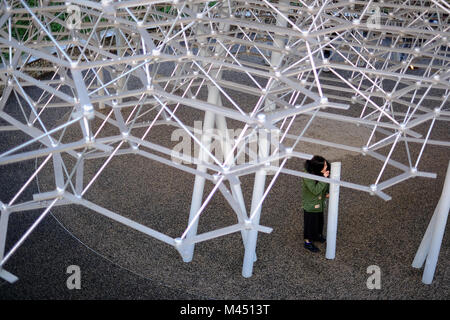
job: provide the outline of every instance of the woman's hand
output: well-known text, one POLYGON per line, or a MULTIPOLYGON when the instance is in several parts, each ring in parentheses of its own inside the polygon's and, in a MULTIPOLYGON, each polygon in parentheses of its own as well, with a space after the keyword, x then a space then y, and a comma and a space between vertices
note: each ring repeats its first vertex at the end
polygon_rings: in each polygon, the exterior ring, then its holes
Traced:
POLYGON ((328 177, 330 173, 328 169, 327 171, 326 171, 323 173, 324 177, 328 177))

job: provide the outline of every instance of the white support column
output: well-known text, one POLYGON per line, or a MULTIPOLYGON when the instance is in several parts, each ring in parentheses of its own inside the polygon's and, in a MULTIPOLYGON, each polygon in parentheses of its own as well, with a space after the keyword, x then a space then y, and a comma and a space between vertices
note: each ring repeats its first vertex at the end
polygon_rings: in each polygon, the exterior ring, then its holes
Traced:
MULTIPOLYGON (((103 69, 102 69, 98 71, 98 73, 97 82, 98 86, 103 86, 101 85, 105 84, 105 79, 104 75, 106 71, 103 69)), ((99 91, 99 96, 103 96, 106 94, 106 90, 104 88, 100 90, 99 91)), ((105 104, 102 100, 102 102, 99 102, 99 109, 105 109, 105 104)))
POLYGON ((80 195, 80 197, 83 190, 84 172, 84 155, 82 159, 81 158, 77 169, 76 170, 76 186, 75 184, 76 191, 76 195, 80 195))
POLYGON ((5 250, 8 224, 10 213, 8 210, 2 209, 0 219, 0 261, 3 260, 5 250))
POLYGON ((429 251, 431 243, 434 227, 435 229, 435 224, 438 210, 442 201, 440 198, 437 205, 431 218, 423 238, 414 258, 412 265, 412 267, 419 269, 423 267, 429 251))
MULTIPOLYGON (((255 179, 252 197, 252 202, 250 214, 254 216, 249 222, 255 225, 259 224, 260 217, 262 206, 261 206, 255 211, 256 206, 258 205, 264 193, 267 172, 263 168, 255 174, 255 179)), ((253 269, 253 264, 256 260, 256 250, 257 236, 258 232, 254 229, 250 229, 246 238, 244 259, 242 273, 243 277, 251 277, 253 269)), ((258 133, 258 149, 259 158, 267 158, 270 153, 270 143, 268 133, 262 128, 258 133)), ((278 69, 282 61, 282 54, 278 52, 272 52, 271 59, 271 65, 276 69, 278 69)), ((280 48, 285 48, 285 37, 275 37, 274 44, 280 48)), ((274 110, 276 106, 274 102, 267 99, 266 98, 264 107, 265 111, 274 110)), ((280 27, 287 27, 287 22, 281 15, 277 15, 276 25, 280 27)), ((280 0, 280 4, 289 4, 289 0, 280 0)), ((264 117, 264 112, 260 114, 264 117)))
MULTIPOLYGON (((4 257, 5 250, 6 244, 7 233, 9 217, 11 213, 8 210, 2 209, 0 219, 0 261, 2 261, 4 257)), ((13 283, 18 280, 18 278, 12 274, 4 270, 2 266, 0 266, 0 278, 1 278, 9 282, 9 283, 13 283)))
MULTIPOLYGON (((232 157, 231 153, 232 149, 231 142, 231 138, 228 133, 227 123, 225 117, 217 114, 215 119, 219 135, 222 142, 222 151, 224 155, 224 161, 226 161, 229 156, 232 157)), ((236 184, 230 183, 232 194, 238 203, 241 210, 244 215, 246 215, 246 211, 244 199, 241 188, 240 184, 236 184)), ((244 245, 245 246, 247 236, 247 232, 242 229, 241 233, 244 245)), ((239 223, 244 223, 241 216, 238 213, 237 217, 239 223)), ((234 159, 227 163, 231 168, 235 164, 234 159)), ((220 95, 219 97, 219 105, 222 105, 220 95)))
POLYGON ((62 190, 64 187, 64 178, 63 169, 62 167, 63 161, 60 153, 55 153, 53 156, 53 164, 55 176, 55 182, 56 188, 62 190))
MULTIPOLYGON (((116 30, 115 32, 116 46, 117 50, 117 54, 119 57, 123 57, 124 53, 124 49, 122 47, 123 43, 123 39, 121 34, 120 34, 119 30, 116 30)), ((126 90, 125 85, 126 87, 125 78, 126 77, 122 77, 118 80, 117 85, 117 93, 119 94, 126 90)), ((122 100, 121 98, 117 100, 119 104, 122 103, 123 98, 122 100)), ((118 70, 126 70, 122 68, 121 68, 118 70)), ((119 74, 114 75, 119 77, 119 74)))
MULTIPOLYGON (((257 207, 263 196, 265 187, 266 173, 265 169, 260 169, 255 175, 255 179, 252 197, 252 201, 250 214, 253 216, 249 222, 254 225, 258 225, 259 223, 262 206, 257 207)), ((253 264, 256 259, 256 247, 258 231, 254 229, 250 229, 246 238, 244 259, 242 273, 243 277, 251 277, 253 269, 253 264)), ((264 158, 268 157, 270 146, 270 142, 268 139, 268 134, 264 129, 260 129, 258 137, 259 157, 264 158)))
MULTIPOLYGON (((205 181, 204 176, 196 175, 194 185, 189 218, 189 225, 194 218, 202 204, 205 181)), ((210 151, 210 147, 212 138, 211 132, 212 133, 214 127, 215 117, 214 113, 207 111, 205 113, 203 129, 201 138, 201 142, 206 149, 210 151)), ((185 247, 183 258, 184 263, 192 261, 194 250, 194 244, 190 244, 185 247)), ((186 239, 194 237, 197 233, 199 219, 197 219, 187 234, 186 239)), ((208 161, 209 156, 203 148, 200 148, 199 155, 199 160, 204 162, 208 161)), ((196 169, 202 172, 206 172, 206 167, 202 165, 198 165, 196 169)), ((218 91, 210 89, 210 97, 212 101, 211 91, 218 93, 218 91)))
MULTIPOLYGON (((332 183, 330 185, 329 200, 327 220, 327 235, 326 258, 329 259, 334 259, 336 250, 337 226, 338 220, 339 198, 340 185, 332 183)), ((330 178, 336 180, 340 180, 341 164, 340 162, 332 162, 331 165, 330 178)))
POLYGON ((448 167, 441 197, 419 248, 413 262, 413 267, 418 268, 422 267, 425 257, 426 259, 422 282, 426 284, 431 284, 433 279, 444 234, 450 208, 450 160, 448 166, 448 167))
MULTIPOLYGON (((202 204, 205 181, 203 176, 196 175, 194 185, 188 224, 190 224, 196 215, 202 204)), ((216 122, 216 115, 210 111, 205 111, 203 130, 201 140, 202 145, 209 151, 211 150, 212 133, 216 122)), ((213 85, 208 85, 208 97, 207 101, 212 104, 221 105, 221 99, 219 89, 213 85)), ((190 244, 185 246, 181 245, 180 248, 184 262, 191 262, 193 257, 195 244, 190 244)), ((198 224, 200 219, 198 218, 192 226, 185 238, 188 239, 194 237, 197 233, 198 224)), ((199 148, 199 161, 208 162, 209 156, 203 148, 199 148)), ((224 51, 220 46, 216 45, 214 51, 220 56, 224 51)), ((220 22, 219 27, 220 30, 229 30, 230 26, 220 22)), ((207 170, 205 166, 198 165, 196 169, 204 173, 207 170)), ((215 78, 220 80, 222 76, 222 71, 217 71, 215 78)), ((199 8, 195 4, 192 9, 197 12, 199 8)), ((200 55, 205 55, 204 49, 200 48, 200 55)), ((198 34, 204 34, 199 27, 197 29, 198 34)))

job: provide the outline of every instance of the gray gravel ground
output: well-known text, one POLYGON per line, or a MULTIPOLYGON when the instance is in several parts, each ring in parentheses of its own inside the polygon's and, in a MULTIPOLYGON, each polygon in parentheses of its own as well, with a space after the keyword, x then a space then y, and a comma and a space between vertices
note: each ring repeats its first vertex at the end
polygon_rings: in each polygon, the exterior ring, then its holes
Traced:
MULTIPOLYGON (((422 271, 410 266, 441 193, 450 153, 448 148, 428 146, 419 169, 437 173, 437 179, 414 178, 387 190, 393 199, 388 202, 361 192, 341 187, 336 260, 325 260, 325 245, 319 245, 321 252, 313 255, 302 247, 303 220, 300 209, 300 178, 283 175, 279 177, 263 206, 261 224, 273 228, 273 233, 258 235, 257 257, 252 278, 242 278, 241 271, 244 251, 239 233, 197 244, 193 262, 185 264, 173 248, 81 207, 72 205, 53 209, 52 214, 44 220, 7 264, 6 269, 21 278, 16 284, 0 283, 0 299, 283 299, 426 299, 441 300, 450 298, 450 234, 445 234, 433 283, 425 286, 421 281, 422 271), (82 272, 82 290, 68 290, 66 285, 68 265, 80 265, 82 272), (382 273, 382 287, 379 291, 366 289, 367 269, 371 265, 380 266, 382 273)), ((87 199, 171 236, 180 236, 187 224, 189 206, 194 177, 137 156, 128 155, 114 158, 87 194, 87 199)), ((359 155, 342 157, 342 179, 369 185, 382 165, 379 161, 359 155)), ((4 166, 0 170, 1 199, 9 199, 27 179, 36 165, 35 160, 4 166)), ((235 223, 237 219, 221 195, 217 194, 212 200, 200 219, 199 233, 235 223)), ((10 220, 7 248, 11 247, 41 211, 15 213, 10 220)), ((39 177, 39 181, 30 188, 23 197, 30 197, 34 193, 52 189, 51 167, 47 166, 39 177)), ((21 134, 0 132, 0 152, 24 139, 21 134)), ((156 127, 151 137, 170 147, 170 134, 161 127, 156 127)), ((449 140, 449 132, 447 123, 438 123, 431 137, 449 140)), ((241 180, 247 205, 251 196, 253 177, 249 176, 241 180)), ((86 175, 91 176, 104 161, 92 159, 86 167, 86 175)), ((188 123, 200 118, 198 114, 181 111, 180 116, 188 123)), ((290 160, 288 168, 302 168, 303 162, 299 160, 290 160)), ((68 130, 67 137, 74 137, 79 133, 68 130)), ((207 183, 205 193, 211 191, 212 185, 207 183)), ((396 159, 405 159, 406 155, 398 154, 396 159)))

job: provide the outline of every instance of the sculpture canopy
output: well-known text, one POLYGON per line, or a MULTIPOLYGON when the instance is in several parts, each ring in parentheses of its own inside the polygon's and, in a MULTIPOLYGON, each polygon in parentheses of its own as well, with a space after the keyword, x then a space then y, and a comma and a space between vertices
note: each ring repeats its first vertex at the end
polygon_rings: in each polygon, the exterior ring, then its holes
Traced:
MULTIPOLYGON (((421 161, 427 145, 449 147, 450 141, 433 137, 435 122, 450 120, 449 85, 449 4, 445 1, 385 1, 381 4, 364 1, 165 1, 78 1, 12 0, 0 3, 0 87, 0 132, 20 131, 28 137, 0 153, 0 166, 39 158, 35 173, 11 199, 1 199, 4 234, 6 239, 7 217, 12 212, 43 208, 43 213, 30 232, 53 207, 71 204, 81 205, 175 247, 186 261, 191 261, 194 243, 241 231, 244 244, 253 241, 254 247, 244 259, 253 264, 257 233, 272 231, 259 223, 261 208, 274 183, 285 175, 310 177, 294 164, 296 159, 308 159, 318 153, 337 161, 360 154, 377 159, 380 168, 368 181, 322 180, 390 200, 386 189, 413 177, 436 177, 421 161), (150 163, 157 162, 195 176, 189 221, 179 236, 171 236, 130 219, 98 203, 89 193, 107 167, 119 156, 142 157, 150 163), (198 219, 212 198, 221 193, 236 215, 237 223, 197 236, 198 219), (20 195, 45 167, 53 181, 31 199, 21 199, 20 195), (174 134, 192 141, 193 155, 174 152, 174 134), (250 209, 245 200, 239 179, 255 175, 250 209), (204 198, 205 180, 215 185, 204 198), (214 141, 218 142, 216 150, 210 147, 214 141), (266 184, 267 174, 272 179, 266 184)), ((5 256, 1 240, 1 267, 23 241, 5 256)))

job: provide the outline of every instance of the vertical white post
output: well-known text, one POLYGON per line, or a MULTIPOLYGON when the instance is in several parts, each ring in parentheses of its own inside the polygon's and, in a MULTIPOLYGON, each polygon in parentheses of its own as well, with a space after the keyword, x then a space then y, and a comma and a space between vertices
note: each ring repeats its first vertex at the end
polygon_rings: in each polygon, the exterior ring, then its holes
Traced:
MULTIPOLYGON (((224 155, 224 162, 229 156, 232 157, 231 152, 232 152, 231 139, 228 133, 228 130, 226 120, 224 116, 216 114, 216 123, 219 135, 222 142, 222 151, 224 155)), ((231 188, 233 197, 235 198, 239 205, 243 214, 246 216, 246 211, 245 204, 240 184, 230 183, 231 188)), ((247 236, 247 232, 242 229, 241 233, 244 245, 245 245, 247 236)), ((238 221, 240 223, 245 223, 240 215, 237 215, 238 221)), ((232 159, 230 163, 227 164, 231 167, 235 164, 234 159, 232 159)), ((221 99, 219 94, 219 105, 222 105, 221 99)))
MULTIPOLYGON (((329 199, 327 223, 327 235, 326 258, 329 259, 335 259, 337 230, 338 216, 339 193, 340 187, 338 184, 331 183, 330 186, 329 199)), ((340 180, 341 164, 340 162, 333 162, 331 164, 330 179, 340 180)))
MULTIPOLYGON (((11 213, 6 210, 2 209, 0 219, 0 261, 2 261, 4 257, 4 254, 6 245, 6 241, 8 225, 9 217, 11 213)), ((0 278, 1 278, 9 282, 9 283, 13 283, 19 279, 14 275, 4 270, 2 265, 0 265, 0 278)), ((0 205, 3 206, 3 204, 0 205)))
POLYGON ((423 275, 422 282, 426 284, 431 284, 433 280, 442 241, 446 226, 448 215, 450 208, 450 160, 449 162, 445 180, 444 185, 439 204, 434 215, 436 216, 432 232, 431 241, 426 261, 423 275))
MULTIPOLYGON (((204 177, 196 175, 195 178, 194 186, 189 217, 189 225, 196 215, 202 204, 205 181, 204 177)), ((211 146, 212 135, 216 120, 216 115, 210 111, 205 111, 204 125, 201 140, 202 145, 206 147, 210 152, 211 146)), ((221 105, 220 93, 217 87, 208 84, 208 97, 207 101, 212 104, 221 105)), ((182 256, 184 262, 191 262, 193 257, 195 244, 190 244, 185 247, 182 256)), ((197 219, 186 236, 186 240, 193 237, 197 234, 199 219, 197 219)), ((208 162, 210 156, 200 147, 199 156, 200 161, 208 162)), ((220 23, 218 28, 221 30, 229 30, 230 26, 220 23)), ((198 165, 196 169, 204 173, 207 170, 205 166, 198 165)), ((215 52, 219 54, 219 55, 225 51, 217 45, 215 48, 215 52)), ((222 76, 222 71, 217 71, 215 78, 220 80, 222 76)), ((198 5, 194 5, 193 9, 196 13, 199 9, 198 5)), ((200 48, 200 54, 202 57, 205 53, 203 48, 200 48)), ((203 34, 201 28, 197 28, 197 34, 203 34)))
MULTIPOLYGON (((256 207, 260 201, 264 193, 265 183, 267 173, 264 169, 260 169, 255 175, 254 187, 252 196, 251 215, 255 212, 254 216, 250 222, 255 225, 259 224, 260 217, 262 206, 261 206, 255 211, 256 207)), ((247 240, 245 244, 245 250, 242 275, 247 278, 252 276, 253 264, 256 260, 256 245, 258 232, 253 229, 248 231, 247 240)), ((267 132, 263 129, 259 130, 258 145, 258 153, 260 158, 268 158, 270 151, 270 143, 267 132)), ((282 60, 282 54, 278 52, 272 52, 271 57, 271 64, 276 70, 280 67, 282 60)), ((287 21, 281 15, 277 15, 276 25, 280 27, 287 27, 287 21)), ((281 37, 275 37, 274 41, 274 45, 284 49, 285 43, 285 38, 281 37)), ((267 111, 274 110, 276 106, 274 102, 266 98, 264 109, 267 111)), ((280 0, 279 4, 289 4, 289 0, 280 0)), ((260 116, 264 116, 263 112, 260 116)))
MULTIPOLYGON (((202 204, 205 181, 204 176, 196 175, 194 185, 189 218, 189 225, 194 218, 202 204)), ((210 147, 212 138, 212 131, 214 127, 214 122, 215 115, 210 111, 206 111, 205 113, 203 129, 201 140, 202 145, 210 151, 210 147)), ((183 257, 183 262, 188 262, 192 261, 194 250, 194 244, 186 245, 185 253, 183 257)), ((197 219, 187 234, 186 239, 194 237, 197 233, 199 219, 197 219)), ((199 155, 199 161, 208 162, 209 155, 205 152, 203 148, 200 148, 199 155)), ((200 172, 206 172, 206 167, 202 165, 198 165, 197 168, 200 172)), ((209 95, 212 100, 211 93, 216 91, 209 89, 209 95)))
POLYGON ((76 170, 76 186, 75 184, 76 191, 76 195, 81 195, 83 189, 84 171, 84 159, 83 157, 80 161, 78 168, 76 170))
MULTIPOLYGON (((256 208, 260 201, 264 193, 266 174, 265 169, 260 169, 255 175, 255 179, 252 197, 251 209, 250 213, 253 217, 250 222, 255 225, 259 224, 260 217, 262 206, 257 209, 256 208)), ((256 256, 256 247, 258 231, 254 229, 249 229, 245 245, 245 250, 242 274, 245 278, 251 277, 254 263, 256 256)), ((259 149, 258 151, 260 159, 268 156, 270 145, 267 132, 263 129, 259 130, 258 145, 259 149)))
MULTIPOLYGON (((102 69, 98 71, 98 77, 97 82, 99 86, 101 86, 105 83, 104 76, 105 70, 102 69)), ((105 89, 101 89, 100 91, 99 89, 99 96, 104 96, 106 92, 106 90, 105 89)), ((103 109, 105 108, 105 104, 102 100, 102 102, 99 102, 99 109, 103 109)))
POLYGON ((6 210, 2 210, 1 212, 0 221, 0 261, 3 260, 5 250, 6 242, 7 230, 10 213, 6 210))
POLYGON ((53 162, 55 177, 55 184, 57 189, 61 189, 62 190, 64 186, 64 178, 62 165, 63 161, 60 153, 55 153, 53 156, 53 162))
POLYGON ((421 268, 422 268, 427 257, 430 247, 436 220, 438 210, 442 201, 440 199, 437 205, 431 218, 423 238, 415 256, 414 260, 412 264, 412 267, 420 269, 421 268))
MULTIPOLYGON (((117 55, 120 57, 122 57, 124 53, 124 49, 122 49, 123 41, 122 36, 119 31, 120 30, 116 30, 115 33, 116 45, 117 51, 117 55)), ((126 86, 125 79, 125 77, 122 77, 118 80, 117 85, 117 91, 115 91, 119 94, 126 90, 127 89, 123 87, 126 86)), ((122 103, 122 99, 118 99, 117 103, 122 103)))

